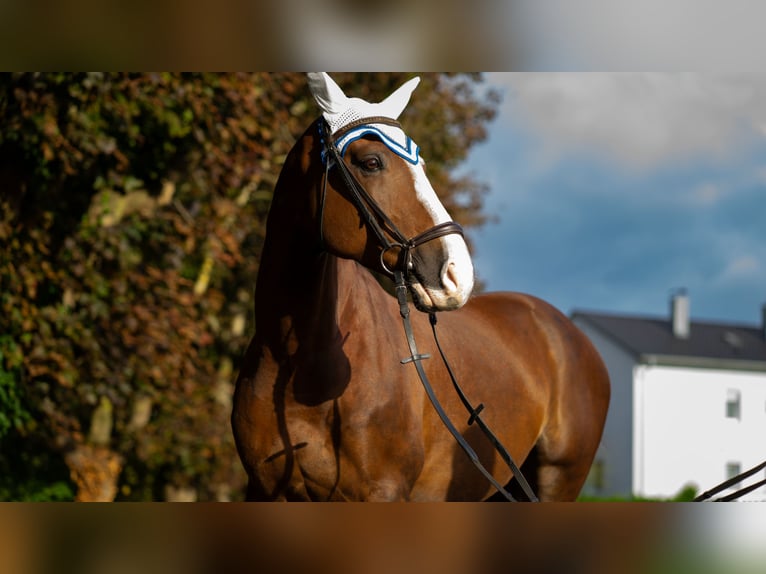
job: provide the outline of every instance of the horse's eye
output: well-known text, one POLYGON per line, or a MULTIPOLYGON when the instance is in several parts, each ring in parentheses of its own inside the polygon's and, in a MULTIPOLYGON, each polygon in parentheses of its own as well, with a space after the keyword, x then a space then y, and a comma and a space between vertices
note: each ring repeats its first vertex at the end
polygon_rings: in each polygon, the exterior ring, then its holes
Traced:
POLYGON ((360 167, 365 171, 370 173, 378 171, 383 167, 381 160, 377 157, 368 157, 363 159, 360 163, 360 167))

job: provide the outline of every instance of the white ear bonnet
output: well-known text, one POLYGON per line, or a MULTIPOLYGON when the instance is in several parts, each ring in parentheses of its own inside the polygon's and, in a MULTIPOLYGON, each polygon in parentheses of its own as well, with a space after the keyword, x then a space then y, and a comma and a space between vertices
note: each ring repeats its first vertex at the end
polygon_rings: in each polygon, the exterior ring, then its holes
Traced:
MULTIPOLYGON (((327 73, 321 72, 307 73, 309 87, 329 126, 330 133, 334 134, 344 127, 354 122, 368 118, 383 117, 396 120, 408 104, 411 95, 420 80, 419 76, 411 79, 380 103, 371 103, 356 97, 349 99, 327 73)), ((342 156, 350 143, 368 134, 376 135, 393 151, 411 163, 417 164, 419 160, 419 147, 399 128, 391 125, 370 123, 361 125, 347 132, 335 143, 342 156)))

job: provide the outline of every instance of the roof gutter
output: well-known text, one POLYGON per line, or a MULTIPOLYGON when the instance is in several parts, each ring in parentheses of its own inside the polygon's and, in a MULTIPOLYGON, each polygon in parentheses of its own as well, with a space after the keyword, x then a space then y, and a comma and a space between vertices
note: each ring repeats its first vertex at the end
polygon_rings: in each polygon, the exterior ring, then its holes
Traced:
POLYGON ((713 369, 758 372, 766 372, 766 361, 702 357, 670 355, 646 354, 641 354, 638 358, 639 363, 652 366, 668 366, 713 369))

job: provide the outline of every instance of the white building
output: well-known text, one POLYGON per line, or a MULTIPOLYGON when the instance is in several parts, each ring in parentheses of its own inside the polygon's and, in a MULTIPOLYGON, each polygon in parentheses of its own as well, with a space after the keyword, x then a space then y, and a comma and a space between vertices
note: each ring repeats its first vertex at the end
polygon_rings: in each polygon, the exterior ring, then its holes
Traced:
MULTIPOLYGON (((700 493, 766 460, 766 305, 762 310, 761 326, 737 325, 690 320, 688 295, 683 293, 672 297, 670 318, 654 318, 576 311, 571 315, 574 322, 588 335, 600 352, 610 373, 612 388, 610 408, 601 445, 583 495, 670 497, 693 484, 700 493)), ((739 500, 766 500, 765 486, 745 495, 739 500)), ((728 491, 762 480, 766 475, 762 471, 728 491)))

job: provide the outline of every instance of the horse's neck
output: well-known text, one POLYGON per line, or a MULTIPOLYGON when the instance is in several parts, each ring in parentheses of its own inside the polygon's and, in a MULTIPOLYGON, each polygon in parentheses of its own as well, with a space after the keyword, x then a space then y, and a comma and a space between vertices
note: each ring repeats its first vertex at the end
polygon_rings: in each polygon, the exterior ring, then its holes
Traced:
POLYGON ((264 250, 256 293, 256 333, 280 356, 293 356, 298 349, 319 351, 323 345, 331 345, 338 341, 338 332, 345 317, 356 316, 357 311, 364 313, 365 309, 356 309, 358 298, 369 299, 369 294, 377 285, 371 285, 368 273, 354 262, 340 259, 327 253, 306 251, 299 254, 283 252, 269 252, 267 244, 264 250))
POLYGON ((317 194, 319 189, 312 188, 321 178, 321 172, 307 173, 302 168, 305 158, 317 153, 315 137, 316 127, 312 125, 289 154, 276 187, 267 225, 267 235, 262 255, 256 290, 256 336, 281 356, 292 356, 300 345, 307 349, 326 341, 335 341, 342 316, 358 318, 370 312, 369 301, 387 297, 368 272, 352 261, 342 260, 321 251, 318 225, 313 224, 307 210, 299 208, 307 198, 317 194), (365 301, 364 305, 357 304, 358 297, 365 301))

